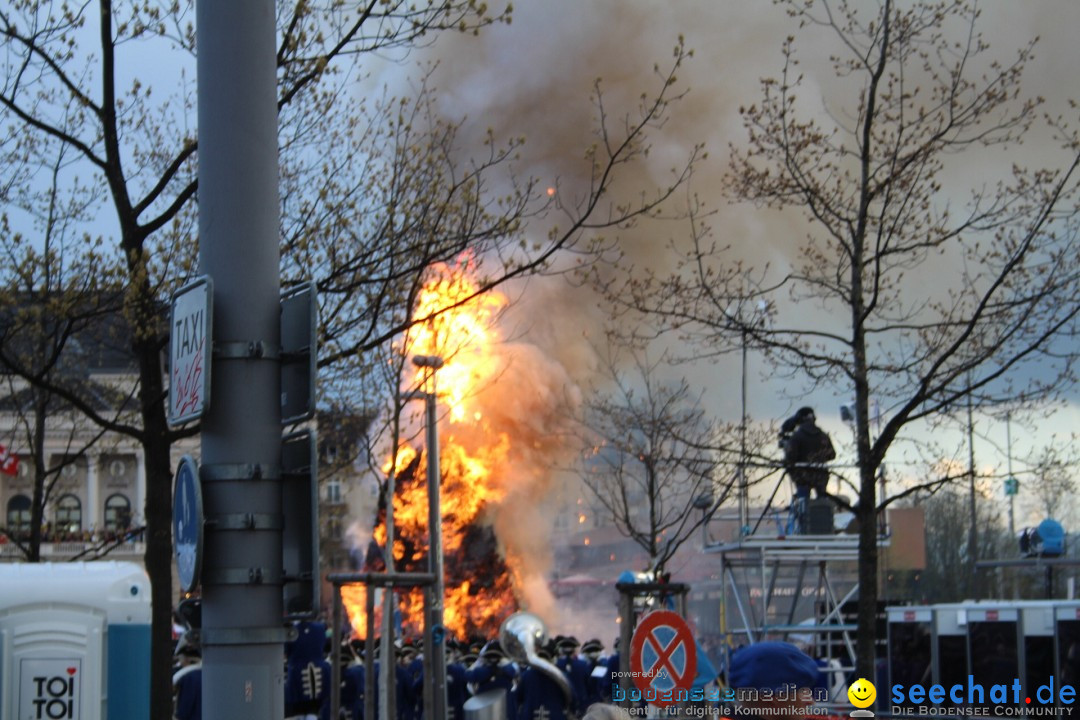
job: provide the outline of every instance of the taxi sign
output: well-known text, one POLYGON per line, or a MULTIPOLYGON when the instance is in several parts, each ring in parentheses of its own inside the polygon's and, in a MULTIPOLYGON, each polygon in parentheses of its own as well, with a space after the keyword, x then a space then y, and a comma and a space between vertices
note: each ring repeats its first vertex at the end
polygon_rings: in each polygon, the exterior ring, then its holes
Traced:
POLYGON ((651 704, 661 707, 676 703, 679 689, 690 693, 696 675, 697 667, 696 645, 691 630, 683 618, 673 611, 662 610, 649 613, 640 620, 631 641, 630 654, 630 665, 632 677, 646 700, 651 704))
POLYGON ((213 286, 210 276, 203 276, 178 290, 173 297, 170 324, 170 348, 168 414, 169 425, 176 426, 201 417, 209 405, 212 340, 213 286))

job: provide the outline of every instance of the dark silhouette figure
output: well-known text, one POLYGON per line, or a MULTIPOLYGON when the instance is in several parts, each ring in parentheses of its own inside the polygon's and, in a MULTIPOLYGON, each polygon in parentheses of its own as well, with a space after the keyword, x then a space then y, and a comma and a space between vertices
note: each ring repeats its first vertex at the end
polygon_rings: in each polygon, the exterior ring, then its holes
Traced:
POLYGON ((784 421, 781 427, 780 445, 784 452, 784 465, 789 475, 796 484, 796 497, 804 500, 808 499, 812 489, 817 497, 825 497, 829 473, 824 463, 834 459, 836 454, 828 434, 816 425, 814 411, 809 407, 803 407, 793 416, 784 421))

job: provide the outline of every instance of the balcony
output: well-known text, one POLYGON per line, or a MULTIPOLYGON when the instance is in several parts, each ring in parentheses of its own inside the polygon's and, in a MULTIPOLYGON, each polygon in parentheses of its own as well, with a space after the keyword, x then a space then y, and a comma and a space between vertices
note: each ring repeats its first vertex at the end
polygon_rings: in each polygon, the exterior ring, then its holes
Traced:
MULTIPOLYGON (((93 539, 89 537, 85 539, 69 538, 42 541, 40 550, 41 560, 45 562, 67 562, 77 560, 89 561, 99 559, 141 561, 145 551, 145 543, 142 537, 142 529, 129 531, 128 535, 107 539, 93 539)), ((24 560, 24 553, 15 542, 0 534, 0 562, 18 562, 24 560)))

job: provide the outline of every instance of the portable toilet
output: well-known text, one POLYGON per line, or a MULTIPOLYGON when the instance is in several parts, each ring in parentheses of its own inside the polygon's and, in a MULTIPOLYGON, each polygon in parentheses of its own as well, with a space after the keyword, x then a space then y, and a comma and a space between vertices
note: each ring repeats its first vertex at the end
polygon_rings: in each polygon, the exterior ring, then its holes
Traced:
POLYGON ((1017 601, 1013 603, 1019 608, 1023 642, 1020 648, 1022 665, 1020 677, 1026 692, 1031 698, 1033 704, 1053 704, 1053 700, 1048 703, 1041 702, 1035 691, 1041 686, 1053 683, 1056 675, 1055 602, 1034 600, 1035 601, 1017 601))
POLYGON ((966 685, 969 668, 967 629, 967 606, 960 604, 940 604, 933 606, 933 652, 932 668, 933 682, 948 688, 957 684, 966 685))
POLYGON ((149 579, 140 564, 112 562, 0 564, 0 717, 21 720, 149 720, 151 596, 149 579))
POLYGON ((995 685, 1003 685, 1011 687, 1016 679, 1022 680, 1022 641, 1020 619, 1020 609, 1016 603, 1002 602, 978 603, 971 604, 967 610, 968 648, 971 675, 987 690, 982 706, 992 705, 988 690, 995 685))
POLYGON ((886 608, 888 651, 888 677, 885 687, 890 687, 894 684, 901 684, 908 688, 914 684, 929 685, 932 675, 932 660, 933 612, 930 606, 899 606, 886 608))
POLYGON ((1055 637, 1057 644, 1057 677, 1062 685, 1070 685, 1075 688, 1080 687, 1080 602, 1056 601, 1055 606, 1055 637))

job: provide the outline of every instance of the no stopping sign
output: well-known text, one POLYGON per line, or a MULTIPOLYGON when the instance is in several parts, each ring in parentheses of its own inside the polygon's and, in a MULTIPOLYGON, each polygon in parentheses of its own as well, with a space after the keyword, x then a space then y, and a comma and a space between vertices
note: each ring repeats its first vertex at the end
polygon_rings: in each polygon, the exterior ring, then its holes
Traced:
POLYGON ((672 611, 663 610, 650 613, 641 619, 632 638, 630 652, 630 665, 632 676, 637 686, 647 698, 655 696, 657 700, 648 700, 652 704, 663 707, 674 702, 678 690, 690 691, 696 674, 697 667, 696 646, 690 629, 682 617, 672 611), (661 701, 661 697, 672 698, 661 701))

